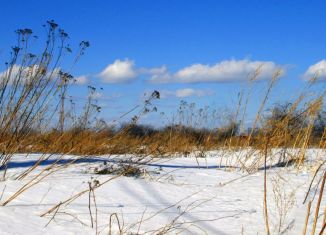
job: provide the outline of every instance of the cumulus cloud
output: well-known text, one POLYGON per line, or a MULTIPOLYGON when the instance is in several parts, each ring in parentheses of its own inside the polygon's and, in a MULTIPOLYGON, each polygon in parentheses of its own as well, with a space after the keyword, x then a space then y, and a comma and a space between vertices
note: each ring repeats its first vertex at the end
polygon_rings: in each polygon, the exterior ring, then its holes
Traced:
POLYGON ((85 75, 81 75, 83 76, 79 76, 74 78, 74 82, 73 83, 77 85, 84 85, 89 83, 89 80, 87 76, 85 75))
POLYGON ((8 85, 19 82, 20 84, 24 84, 28 82, 32 81, 33 77, 37 75, 37 74, 41 74, 53 80, 59 76, 60 68, 55 68, 52 70, 46 71, 46 69, 36 64, 30 66, 26 66, 26 67, 16 64, 15 64, 10 68, 9 68, 4 71, 0 72, 0 79, 3 80, 8 79, 8 85))
POLYGON ((103 82, 110 83, 123 83, 131 81, 137 77, 138 75, 137 71, 135 70, 134 61, 127 59, 123 60, 119 60, 119 59, 114 61, 114 63, 108 65, 99 75, 103 82))
POLYGON ((183 98, 196 96, 197 97, 209 96, 214 95, 214 91, 207 89, 205 90, 188 88, 184 88, 182 89, 178 89, 174 91, 163 91, 161 92, 161 96, 162 98, 173 97, 183 98))
MULTIPOLYGON (((10 84, 12 84, 15 78, 18 74, 21 66, 15 64, 12 68, 11 75, 8 82, 10 84)), ((1 72, 0 73, 0 78, 1 80, 8 79, 9 75, 9 69, 6 70, 1 72)))
MULTIPOLYGON (((246 59, 242 60, 226 60, 219 63, 214 64, 214 65, 196 64, 183 68, 174 73, 170 73, 167 69, 160 71, 160 73, 153 74, 150 81, 156 83, 167 83, 171 82, 182 83, 189 83, 212 82, 225 82, 240 81, 250 79, 258 70, 259 73, 256 79, 261 80, 266 79, 270 79, 277 70, 281 68, 280 66, 271 61, 253 61, 246 59)), ((281 69, 284 73, 284 68, 281 69)))
POLYGON ((285 69, 271 61, 253 61, 248 59, 238 60, 225 60, 212 65, 206 64, 194 64, 180 69, 174 73, 170 72, 165 65, 159 67, 149 68, 136 68, 134 61, 127 59, 123 60, 117 59, 113 63, 108 65, 99 75, 104 82, 111 83, 123 83, 131 81, 142 75, 146 75, 150 76, 149 81, 155 83, 190 83, 213 82, 230 82, 247 80, 251 78, 258 72, 256 79, 259 80, 270 79, 276 71, 281 69, 283 73, 285 69))
POLYGON ((315 77, 318 80, 326 80, 326 60, 321 60, 315 64, 311 65, 304 74, 303 77, 304 80, 309 80, 315 77))

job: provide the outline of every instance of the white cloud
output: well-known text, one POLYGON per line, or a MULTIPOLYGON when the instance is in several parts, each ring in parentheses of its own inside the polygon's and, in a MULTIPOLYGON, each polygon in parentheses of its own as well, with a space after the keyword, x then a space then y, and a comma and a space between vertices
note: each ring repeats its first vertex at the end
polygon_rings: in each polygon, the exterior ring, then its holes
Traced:
MULTIPOLYGON (((12 68, 11 75, 9 79, 8 84, 11 85, 14 81, 16 76, 18 75, 19 71, 19 70, 21 66, 19 66, 15 64, 14 64, 12 68)), ((5 78, 7 80, 9 76, 9 69, 5 69, 7 70, 0 72, 0 78, 2 82, 5 78)))
POLYGON ((119 60, 115 60, 113 64, 109 64, 99 75, 101 78, 103 82, 110 83, 121 83, 128 82, 134 79, 138 76, 138 74, 135 70, 134 65, 134 61, 128 59, 122 60, 117 59, 119 60))
POLYGON ((88 77, 86 75, 82 75, 82 76, 75 77, 74 80, 73 84, 80 85, 84 85, 88 83, 89 81, 88 77))
POLYGON ((318 79, 316 80, 326 80, 326 61, 325 59, 320 61, 315 64, 311 65, 304 74, 303 77, 304 80, 309 80, 315 77, 318 79))
POLYGON ((195 64, 182 68, 174 73, 169 72, 168 68, 164 65, 159 67, 149 68, 136 68, 134 61, 128 59, 122 60, 117 59, 113 63, 108 65, 99 75, 102 79, 102 81, 109 83, 123 83, 131 81, 142 75, 149 75, 150 77, 149 81, 155 83, 190 83, 213 82, 230 82, 248 80, 259 71, 259 73, 256 80, 271 79, 276 71, 280 69, 284 72, 286 70, 272 61, 253 61, 248 59, 238 60, 225 60, 212 65, 206 64, 195 64))
MULTIPOLYGON (((256 71, 259 70, 259 74, 256 78, 260 80, 272 78, 273 74, 279 69, 281 69, 281 67, 271 61, 253 61, 246 59, 242 60, 227 60, 217 63, 213 65, 195 64, 181 69, 174 73, 169 73, 167 69, 163 72, 157 73, 152 75, 150 81, 156 83, 167 83, 171 82, 182 83, 189 83, 212 82, 227 82, 247 80, 251 78, 256 71)), ((282 69, 284 73, 284 68, 282 68, 282 69)))
POLYGON ((174 91, 172 91, 166 90, 161 92, 161 97, 163 98, 174 97, 183 98, 196 96, 199 97, 215 95, 213 91, 208 89, 204 90, 188 88, 184 88, 182 89, 178 89, 174 91))
POLYGON ((16 83, 19 81, 20 84, 24 84, 33 80, 31 79, 35 79, 36 74, 44 74, 45 77, 53 80, 58 77, 60 69, 61 68, 56 68, 52 70, 48 71, 36 64, 29 66, 25 67, 17 64, 15 64, 10 68, 9 68, 4 71, 0 72, 0 79, 3 81, 8 79, 8 85, 13 85, 11 84, 16 83))

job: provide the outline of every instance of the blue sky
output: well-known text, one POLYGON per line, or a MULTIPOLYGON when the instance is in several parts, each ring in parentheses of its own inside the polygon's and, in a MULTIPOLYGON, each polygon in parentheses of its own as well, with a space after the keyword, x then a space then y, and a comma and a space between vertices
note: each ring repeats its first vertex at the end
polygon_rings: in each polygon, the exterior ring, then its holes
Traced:
MULTIPOLYGON (((253 113, 272 71, 280 67, 287 71, 278 83, 272 95, 271 103, 294 98, 304 86, 303 76, 319 72, 321 80, 326 80, 326 27, 325 1, 303 0, 292 1, 288 0, 253 0, 249 1, 241 0, 236 1, 230 0, 219 1, 209 0, 160 0, 82 1, 37 1, 33 0, 25 1, 10 0, 1 2, 0 53, 1 67, 9 54, 9 47, 15 43, 14 30, 18 28, 32 28, 36 34, 42 34, 42 25, 46 20, 53 19, 69 33, 71 46, 77 45, 82 40, 90 40, 91 46, 74 70, 74 75, 95 86, 105 88, 99 95, 99 102, 103 107, 102 117, 108 121, 141 102, 144 93, 159 90, 164 97, 155 103, 160 111, 170 114, 175 113, 180 101, 195 102, 199 108, 208 105, 214 109, 221 110, 226 107, 232 110, 237 102, 237 94, 245 86, 248 75, 257 64, 268 64, 262 68, 262 81, 256 84, 249 112, 253 113)), ((86 97, 86 83, 73 87, 70 92, 74 97, 86 97)), ((145 121, 151 123, 160 123, 159 114, 147 117, 145 121)), ((325 89, 325 82, 319 82, 314 91, 319 92, 325 89)))

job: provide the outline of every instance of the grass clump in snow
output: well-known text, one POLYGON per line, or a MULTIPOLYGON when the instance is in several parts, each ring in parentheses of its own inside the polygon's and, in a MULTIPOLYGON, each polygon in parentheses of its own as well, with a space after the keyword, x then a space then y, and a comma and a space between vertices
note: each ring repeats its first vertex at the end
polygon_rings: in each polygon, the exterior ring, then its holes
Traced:
POLYGON ((131 164, 117 163, 119 164, 113 163, 108 165, 106 162, 98 168, 95 168, 94 172, 95 174, 104 175, 112 174, 124 176, 129 177, 135 177, 137 178, 143 175, 144 174, 144 170, 139 167, 139 166, 131 164))

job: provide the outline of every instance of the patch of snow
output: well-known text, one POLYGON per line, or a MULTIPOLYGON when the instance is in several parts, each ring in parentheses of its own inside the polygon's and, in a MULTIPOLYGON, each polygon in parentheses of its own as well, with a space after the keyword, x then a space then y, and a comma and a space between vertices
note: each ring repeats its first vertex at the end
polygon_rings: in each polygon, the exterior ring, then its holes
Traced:
MULTIPOLYGON (((242 234, 265 234, 263 215, 263 171, 257 171, 250 174, 240 170, 236 159, 248 156, 257 156, 258 152, 249 149, 240 151, 215 151, 205 152, 206 157, 196 158, 196 153, 191 153, 187 158, 180 155, 170 158, 141 159, 132 155, 124 156, 103 156, 83 158, 75 162, 76 156, 68 156, 32 154, 27 156, 23 154, 16 154, 8 166, 7 177, 5 181, 0 182, 1 204, 9 198, 17 191, 36 177, 48 174, 41 182, 31 187, 8 204, 0 208, 0 234, 95 234, 95 218, 97 217, 97 228, 99 234, 107 234, 110 226, 109 222, 111 216, 113 232, 118 232, 118 218, 121 228, 127 232, 143 233, 165 228, 171 234, 178 232, 185 234, 242 234), (103 162, 109 163, 116 167, 115 162, 130 164, 131 161, 149 173, 137 178, 121 176, 115 179, 116 175, 97 175, 92 169, 103 167, 103 162), (110 179, 112 180, 94 190, 97 208, 97 216, 95 205, 91 196, 91 208, 94 225, 92 229, 89 208, 89 193, 87 192, 70 203, 59 207, 55 212, 42 217, 39 216, 59 203, 84 190, 89 189, 89 183, 95 180, 102 183, 110 179), (16 179, 19 175, 35 164, 41 157, 45 160, 37 168, 22 179, 16 179), (54 168, 44 171, 50 165, 55 163, 54 168), (68 162, 70 166, 65 167, 68 162), (117 217, 113 216, 115 212, 117 217)), ((301 234, 308 205, 302 203, 317 163, 326 159, 325 150, 311 149, 306 152, 307 158, 307 163, 305 167, 299 170, 293 167, 283 168, 271 168, 267 171, 268 177, 268 203, 272 232, 276 233, 275 229, 278 221, 277 212, 274 200, 272 181, 275 177, 281 177, 284 182, 286 192, 295 192, 294 205, 285 220, 285 227, 289 230, 284 234, 301 234)), ((308 229, 311 229, 316 200, 315 198, 311 211, 308 229)), ((326 207, 326 201, 324 197, 320 208, 326 207)), ((270 159, 270 165, 278 161, 275 159, 270 159)), ((314 188, 308 198, 312 200, 314 188)), ((323 209, 319 212, 322 219, 323 209)), ((319 222, 317 231, 322 227, 319 222)), ((272 150, 277 154, 279 150, 272 150)))

